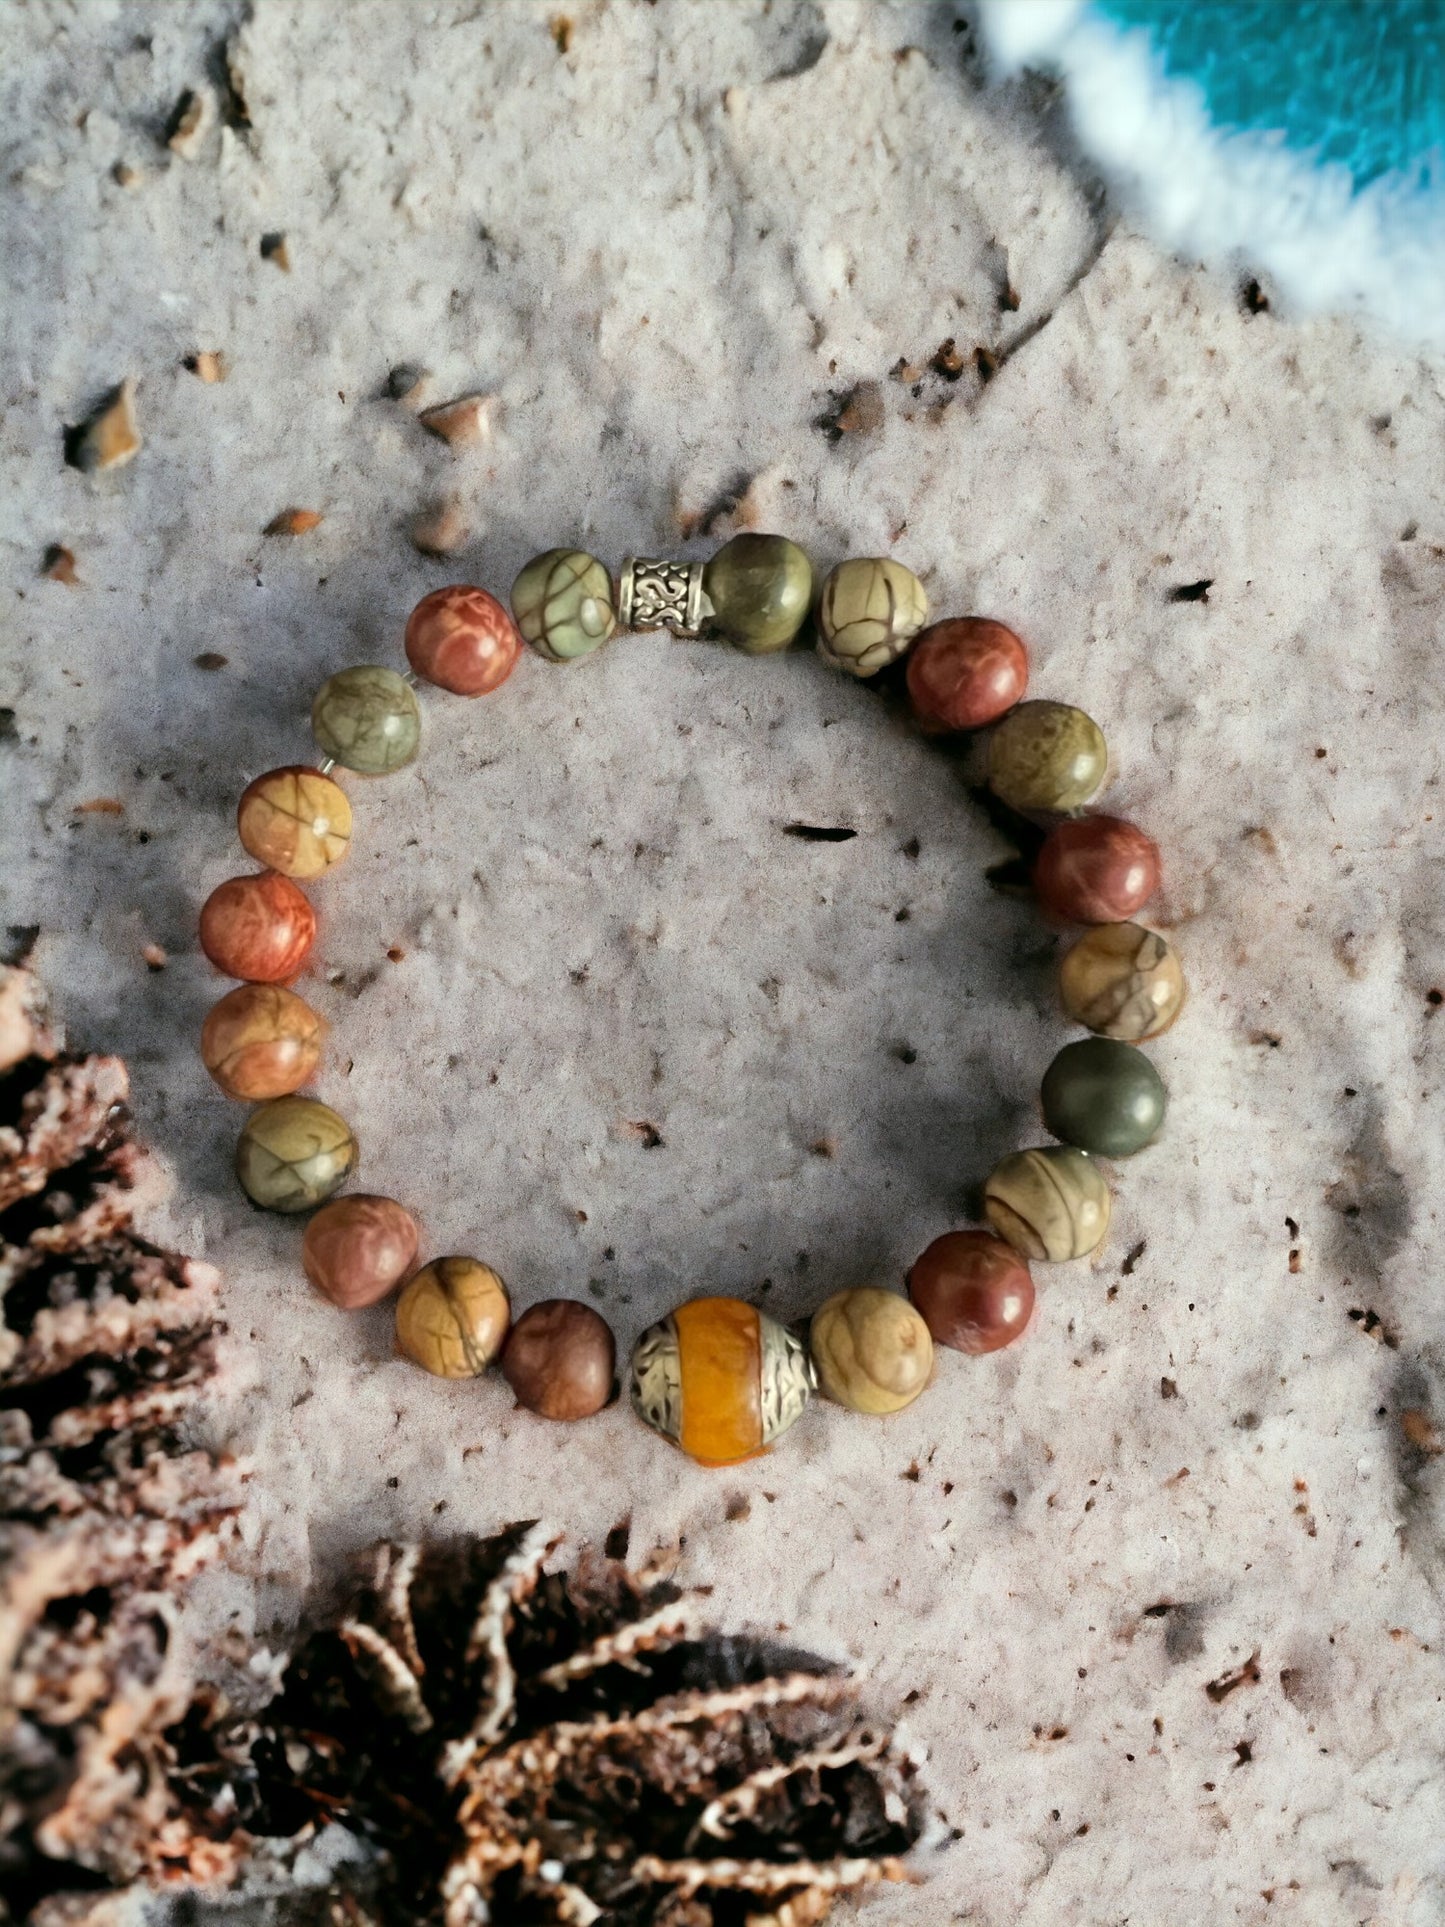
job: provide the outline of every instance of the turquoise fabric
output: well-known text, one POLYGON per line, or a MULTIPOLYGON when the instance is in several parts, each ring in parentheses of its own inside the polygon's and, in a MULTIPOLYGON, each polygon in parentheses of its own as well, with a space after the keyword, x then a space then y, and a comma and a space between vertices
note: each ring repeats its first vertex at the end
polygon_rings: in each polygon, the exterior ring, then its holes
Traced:
POLYGON ((1218 128, 1278 133, 1288 148, 1318 163, 1343 163, 1359 188, 1387 173, 1405 174, 1420 188, 1445 183, 1445 0, 1096 0, 1097 11, 1123 28, 1145 28, 1170 77, 1191 80, 1202 89, 1213 121, 1218 128))

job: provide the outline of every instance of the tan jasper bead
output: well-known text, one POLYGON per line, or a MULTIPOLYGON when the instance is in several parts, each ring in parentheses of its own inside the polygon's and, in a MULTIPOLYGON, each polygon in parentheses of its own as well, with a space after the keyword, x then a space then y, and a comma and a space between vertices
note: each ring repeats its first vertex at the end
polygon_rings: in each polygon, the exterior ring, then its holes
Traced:
POLYGON ((1070 1146, 1050 1146, 1022 1151, 1000 1161, 985 1183, 985 1213, 994 1230, 1028 1259, 1061 1262, 1087 1255, 1101 1243, 1108 1229, 1112 1201, 1102 1173, 1088 1153, 1070 1146))
POLYGON ((408 1282, 396 1305, 396 1339, 398 1350, 434 1375, 456 1379, 480 1376, 500 1353, 510 1324, 510 1303, 504 1282, 492 1268, 466 1256, 447 1256, 429 1263, 408 1282))
POLYGON ((873 1415, 891 1414, 909 1405, 925 1388, 933 1366, 933 1342, 926 1322, 909 1301, 893 1291, 864 1286, 836 1293, 815 1313, 811 1321, 810 1347, 821 1390, 826 1396, 851 1410, 873 1415))
POLYGON ((1060 997, 1069 1016, 1099 1036, 1134 1043, 1157 1036, 1172 1024, 1184 1000, 1185 986, 1178 956, 1164 938, 1132 922, 1101 924, 1082 937, 1065 956, 1060 967, 1060 997))
POLYGON ((911 571, 891 558, 854 558, 839 564, 824 582, 818 609, 819 653, 830 664, 860 678, 871 676, 902 655, 927 621, 928 603, 923 585, 911 571))
POLYGON ((313 767, 302 765, 277 768, 253 780, 240 799, 237 819, 239 839, 252 858, 291 879, 317 878, 345 855, 353 825, 349 801, 340 786, 313 767))

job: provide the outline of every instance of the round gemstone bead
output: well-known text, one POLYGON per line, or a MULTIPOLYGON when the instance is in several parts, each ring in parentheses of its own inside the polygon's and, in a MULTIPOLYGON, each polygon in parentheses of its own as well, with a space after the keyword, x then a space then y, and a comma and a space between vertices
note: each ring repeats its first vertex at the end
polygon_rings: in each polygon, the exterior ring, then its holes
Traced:
POLYGON ((705 1297, 688 1302, 641 1334, 632 1356, 630 1393, 632 1404, 643 1420, 702 1464, 731 1464, 759 1453, 792 1424, 804 1409, 814 1384, 813 1368, 803 1344, 775 1321, 741 1301, 725 1297, 705 1297))
POLYGON ((892 1291, 868 1286, 841 1291, 828 1299, 813 1316, 810 1329, 810 1348, 821 1392, 851 1410, 872 1415, 895 1413, 913 1402, 928 1383, 933 1363, 933 1342, 923 1317, 907 1299, 892 1291))
POLYGON ((926 730, 939 732, 977 729, 1000 719, 1022 699, 1028 682, 1028 653, 1021 639, 1002 623, 980 617, 945 620, 922 631, 908 655, 907 684, 915 715, 926 730))
POLYGON ((311 1080, 319 1062, 326 1027, 320 1016, 298 995, 278 985, 242 984, 219 999, 205 1018, 201 1034, 201 1056, 207 1070, 226 1095, 249 1103, 287 1096, 311 1080))
POLYGON ((534 558, 523 567, 512 586, 511 605, 522 637, 549 661, 565 662, 589 655, 610 637, 617 625, 611 578, 600 561, 583 551, 552 549, 534 558))
POLYGON ((1099 1169, 1085 1152, 1070 1146, 1051 1146, 1021 1151, 999 1162, 985 1184, 985 1212, 995 1231, 1026 1258, 1059 1262, 1087 1255, 1101 1243, 1107 1231, 1111 1207, 1110 1193, 1099 1169))
POLYGON ((329 677, 317 692, 312 709, 312 733, 321 753, 360 775, 385 775, 409 763, 416 755, 420 734, 420 709, 414 689, 398 672, 380 665, 356 665, 329 677))
POLYGON ((321 875, 345 855, 351 834, 351 811, 347 797, 339 785, 310 766, 279 767, 255 779, 244 792, 238 805, 237 824, 240 841, 252 858, 289 878, 306 880, 321 875))
POLYGON ((510 1303, 504 1282, 492 1268, 464 1255, 437 1259, 417 1272, 404 1288, 396 1306, 396 1341, 398 1350, 434 1375, 452 1379, 479 1377, 501 1352, 510 1320, 510 1303))
POLYGON ((502 603, 482 589, 467 585, 455 585, 433 591, 420 601, 407 621, 404 643, 406 656, 414 672, 424 681, 458 695, 475 697, 493 692, 509 677, 521 653, 521 638, 511 616, 502 603))
POLYGON ((263 1208, 288 1213, 311 1209, 325 1201, 340 1186, 357 1162, 357 1144, 348 1125, 336 1112, 318 1101, 291 1095, 267 1103, 250 1117, 238 1141, 235 1164, 238 1181, 252 1201, 263 1208))
POLYGON ((1150 1059, 1134 1045, 1095 1036, 1069 1044, 1059 1051, 1042 1080, 1042 1100, 1045 1125, 1056 1137, 1096 1156, 1118 1158, 1133 1155, 1153 1140, 1164 1122, 1167 1099, 1164 1084, 1150 1059))
POLYGON ((818 610, 819 652, 828 663, 860 678, 871 676, 902 655, 927 621, 928 606, 925 588, 913 573, 892 558, 854 558, 837 565, 824 582, 818 610))
POLYGON ((763 654, 783 650, 792 641, 808 615, 812 592, 812 568, 805 551, 784 537, 759 533, 741 533, 725 544, 704 568, 703 591, 713 607, 712 628, 748 653, 763 654))
POLYGON ((1108 770, 1106 742, 1097 724, 1082 709, 1052 701, 1036 700, 1021 704, 1000 722, 989 743, 989 786, 1006 805, 1018 811, 1074 811, 1096 794, 1108 770))
POLYGON ((1035 1288, 1026 1262, 1010 1244, 987 1232, 973 1230, 943 1234, 926 1248, 908 1274, 908 1290, 935 1343, 976 1356, 1008 1346, 1026 1330, 1035 1304, 1035 1288))
POLYGON ((419 1232, 414 1219, 398 1202, 383 1196, 354 1192, 325 1204, 308 1222, 302 1244, 302 1265, 311 1284, 334 1304, 348 1310, 373 1305, 395 1288, 414 1264, 419 1232))
POLYGON ((1064 957, 1060 969, 1060 995, 1066 1014, 1098 1035, 1135 1043, 1159 1035, 1172 1024, 1183 1003, 1185 988, 1179 957, 1164 938, 1132 922, 1101 924, 1079 939, 1064 957))
POLYGON ((210 893, 199 917, 200 946, 212 964, 223 973, 255 984, 286 983, 297 975, 315 939, 317 919, 309 900, 288 878, 274 872, 230 878, 210 893))
POLYGON ((1098 814, 1061 822, 1047 836, 1034 863, 1033 882, 1040 905, 1050 914, 1061 919, 1090 924, 1125 922, 1154 895, 1162 879, 1158 845, 1136 826, 1116 817, 1098 814))
POLYGON ((572 1422, 595 1414, 607 1404, 614 1388, 615 1348, 611 1327, 592 1307, 575 1300, 560 1298, 537 1303, 522 1313, 512 1328, 501 1357, 501 1370, 520 1405, 542 1417, 572 1422))

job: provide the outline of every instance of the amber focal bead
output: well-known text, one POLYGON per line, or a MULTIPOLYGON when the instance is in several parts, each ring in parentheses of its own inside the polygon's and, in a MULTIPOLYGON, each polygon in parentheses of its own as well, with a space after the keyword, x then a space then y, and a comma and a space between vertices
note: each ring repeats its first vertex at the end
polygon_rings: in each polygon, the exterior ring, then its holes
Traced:
POLYGON ((290 1094, 267 1103, 251 1116, 238 1139, 235 1162, 237 1177, 247 1195, 262 1208, 288 1213, 311 1209, 322 1203, 339 1187, 357 1162, 357 1143, 349 1127, 335 1111, 318 1101, 290 1094))
POLYGON ((383 1196, 355 1192, 329 1202, 309 1220, 303 1239, 302 1260, 307 1278, 317 1290, 342 1309, 358 1309, 376 1303, 400 1283, 415 1261, 419 1233, 414 1219, 398 1202, 383 1196))
POLYGON ((1173 1023, 1184 1001, 1185 985, 1178 955, 1164 938, 1132 922, 1099 925, 1075 942, 1060 965, 1060 995, 1066 1014, 1100 1036, 1137 1043, 1159 1035, 1173 1023))
POLYGON ((813 1367, 801 1342, 781 1325, 742 1302, 728 1297, 706 1297, 693 1300, 645 1331, 636 1343, 631 1364, 631 1401, 640 1418, 703 1464, 729 1464, 761 1451, 793 1423, 804 1408, 814 1384, 813 1367))
POLYGON ((894 1291, 865 1286, 834 1293, 812 1317, 809 1346, 823 1394, 852 1411, 882 1416, 900 1411, 916 1399, 928 1383, 933 1363, 932 1339, 925 1320, 909 1301, 894 1291))
POLYGON ((609 1324, 592 1307, 575 1300, 561 1298, 538 1302, 522 1313, 512 1328, 501 1357, 501 1370, 521 1406, 541 1416, 560 1421, 576 1421, 601 1411, 612 1395, 615 1373, 615 1344, 609 1324))
POLYGON ((761 1385, 761 1342, 759 1316, 754 1308, 732 1298, 701 1298, 678 1308, 674 1315, 678 1333, 683 1420, 680 1441, 683 1451, 705 1463, 729 1463, 755 1454, 762 1448, 761 1385))
POLYGON ((1035 1302, 1035 1287, 1026 1261, 1009 1243, 985 1231, 971 1230, 944 1234, 932 1242, 918 1258, 908 1276, 908 1291, 936 1343, 974 1356, 994 1352, 1012 1343, 1026 1330, 1035 1302))
POLYGON ((989 742, 988 767, 990 788, 1008 807, 1021 812, 1065 812, 1079 809, 1097 792, 1108 771, 1108 756, 1104 736, 1096 723, 1081 709, 1055 701, 1035 700, 1020 704, 1001 721, 989 742))
POLYGON ((522 639, 508 610, 485 590, 467 585, 454 585, 431 592, 418 603, 407 622, 404 643, 406 656, 414 672, 424 681, 458 695, 474 697, 495 691, 510 675, 522 650, 522 639))
POLYGON ((240 841, 253 858, 289 878, 307 879, 319 876, 345 856, 351 833, 351 808, 341 786, 309 765, 282 767, 259 776, 245 789, 238 806, 237 824, 240 841))
POLYGON ((289 1095, 311 1080, 318 1065, 326 1027, 323 1019, 292 991, 276 985, 242 984, 219 999, 203 1022, 200 1047, 203 1061, 212 1078, 229 1097, 248 1102, 263 1101, 289 1095))
POLYGON ((492 1268, 466 1256, 447 1256, 434 1261, 415 1274, 403 1290, 396 1307, 396 1342, 400 1351, 434 1375, 456 1379, 480 1376, 501 1352, 510 1320, 510 1303, 504 1283, 492 1268))
POLYGON ((1040 905, 1055 917, 1088 924, 1114 923, 1127 920, 1154 895, 1161 881, 1160 853, 1154 841, 1132 824, 1110 815, 1096 814, 1059 823, 1047 836, 1034 863, 1033 882, 1040 905))
POLYGON ((927 731, 974 730, 996 721, 1021 701, 1028 683, 1028 653, 1021 639, 1001 622, 982 618, 963 618, 941 621, 924 630, 915 641, 907 661, 907 685, 915 715, 927 731))

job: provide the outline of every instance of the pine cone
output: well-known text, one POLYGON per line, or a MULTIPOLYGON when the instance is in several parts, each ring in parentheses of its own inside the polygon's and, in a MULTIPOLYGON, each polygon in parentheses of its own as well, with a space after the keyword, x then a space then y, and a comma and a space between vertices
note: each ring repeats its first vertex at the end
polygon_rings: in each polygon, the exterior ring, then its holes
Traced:
POLYGON ((214 1271, 138 1237, 130 1214, 145 1160, 128 1135, 128 1074, 118 1058, 65 1056, 28 971, 0 970, 0 1891, 18 1919, 84 1919, 95 1898, 66 1902, 67 1888, 212 1878, 226 1871, 234 1852, 197 1835, 167 1777, 170 1755, 163 1729, 182 1715, 192 1695, 172 1638, 183 1584, 218 1556, 241 1493, 238 1469, 212 1451, 187 1448, 182 1432, 215 1371, 214 1271))
POLYGON ((700 1628, 696 1604, 659 1572, 585 1554, 570 1574, 543 1571, 553 1541, 538 1525, 517 1525, 491 1539, 426 1549, 377 1547, 371 1579, 334 1630, 319 1633, 294 1656, 283 1692, 258 1727, 193 1738, 246 1767, 214 1765, 212 1779, 252 1836, 296 1835, 339 1821, 373 1846, 372 1883, 343 1898, 335 1888, 312 1920, 363 1927, 543 1927, 544 1923, 622 1927, 805 1927, 824 1918, 838 1894, 909 1876, 899 1858, 919 1836, 923 1804, 910 1762, 858 1710, 856 1687, 841 1670, 812 1654, 700 1628))

